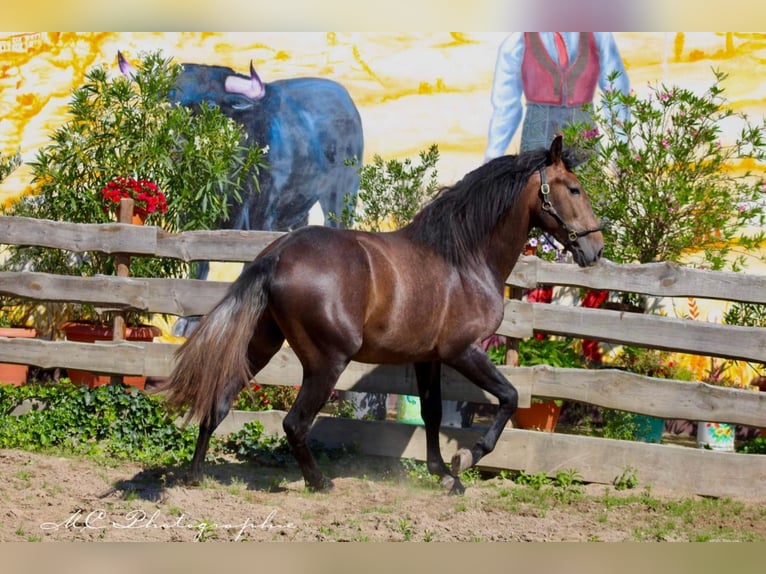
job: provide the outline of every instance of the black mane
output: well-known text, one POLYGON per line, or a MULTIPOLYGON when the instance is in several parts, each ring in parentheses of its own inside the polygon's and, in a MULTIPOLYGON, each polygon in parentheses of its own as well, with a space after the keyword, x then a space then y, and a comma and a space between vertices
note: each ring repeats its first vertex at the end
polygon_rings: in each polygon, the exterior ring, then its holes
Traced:
MULTIPOLYGON (((453 264, 459 265, 473 257, 508 210, 515 204, 529 177, 536 171, 551 163, 548 149, 539 149, 514 156, 510 155, 498 157, 470 172, 454 185, 442 188, 437 194, 413 219, 407 228, 413 240, 426 244, 453 264)), ((565 150, 563 160, 568 170, 581 161, 571 150, 565 150)))

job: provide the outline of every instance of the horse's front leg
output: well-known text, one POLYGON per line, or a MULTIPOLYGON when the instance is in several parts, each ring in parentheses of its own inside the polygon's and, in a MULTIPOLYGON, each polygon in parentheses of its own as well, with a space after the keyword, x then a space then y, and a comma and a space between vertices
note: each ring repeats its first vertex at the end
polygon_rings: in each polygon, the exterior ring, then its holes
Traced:
POLYGON ((421 405, 421 415, 425 424, 427 460, 427 467, 430 473, 440 477, 442 486, 449 490, 450 494, 460 494, 464 493, 464 487, 456 476, 452 474, 442 458, 439 441, 439 431, 442 418, 441 383, 441 363, 435 361, 418 363, 414 365, 421 405))
POLYGON ((471 449, 461 449, 456 452, 451 461, 452 474, 456 476, 461 472, 475 465, 480 459, 493 450, 507 422, 515 411, 518 403, 518 394, 516 390, 498 370, 478 344, 474 344, 459 356, 446 363, 452 367, 482 389, 488 392, 497 398, 499 402, 499 407, 492 423, 486 432, 471 449))

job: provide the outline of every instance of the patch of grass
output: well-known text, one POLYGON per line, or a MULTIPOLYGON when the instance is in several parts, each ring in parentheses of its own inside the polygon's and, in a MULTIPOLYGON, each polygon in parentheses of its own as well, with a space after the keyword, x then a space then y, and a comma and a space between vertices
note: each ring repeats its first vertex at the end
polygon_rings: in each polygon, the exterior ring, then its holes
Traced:
POLYGON ((635 489, 639 484, 638 477, 638 471, 634 467, 628 466, 623 469, 623 470, 620 476, 616 477, 614 481, 614 485, 617 490, 635 489))
POLYGON ((397 522, 395 527, 395 531, 401 534, 404 541, 411 541, 413 536, 414 530, 412 526, 410 518, 406 517, 401 517, 397 522))
POLYGON ((437 476, 431 474, 428 470, 426 463, 417 461, 413 458, 407 458, 400 461, 401 465, 409 479, 417 486, 427 489, 435 490, 440 488, 439 479, 437 476))

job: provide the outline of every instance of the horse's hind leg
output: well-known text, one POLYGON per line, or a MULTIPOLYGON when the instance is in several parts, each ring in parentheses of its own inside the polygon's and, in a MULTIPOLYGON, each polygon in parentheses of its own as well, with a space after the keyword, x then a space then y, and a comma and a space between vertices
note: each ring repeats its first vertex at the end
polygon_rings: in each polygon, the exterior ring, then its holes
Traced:
POLYGON ((473 466, 484 456, 493 450, 507 422, 516 409, 518 402, 518 394, 516 390, 498 370, 478 345, 473 345, 458 357, 450 361, 449 364, 479 387, 495 396, 499 402, 497 413, 490 427, 471 449, 461 449, 453 456, 451 464, 452 473, 457 476, 461 472, 473 466))
POLYGON ((324 476, 319 467, 307 444, 307 438, 312 423, 322 407, 328 400, 338 378, 347 365, 348 361, 339 361, 332 364, 315 365, 311 367, 304 365, 304 377, 298 394, 294 403, 283 421, 283 428, 294 455, 303 475, 305 483, 308 489, 314 491, 323 491, 331 489, 333 485, 332 481, 324 476))
POLYGON ((209 445, 210 438, 217 427, 229 412, 233 399, 230 395, 236 396, 236 393, 227 392, 225 397, 216 405, 212 408, 208 418, 204 421, 200 423, 198 436, 189 472, 185 480, 186 483, 192 485, 199 485, 203 476, 203 465, 209 445))
MULTIPOLYGON (((189 472, 186 478, 186 482, 193 485, 199 484, 203 476, 203 466, 208 449, 211 436, 229 412, 233 403, 243 388, 239 381, 229 381, 224 391, 217 402, 212 405, 207 418, 200 423, 197 441, 189 472)), ((274 324, 262 325, 250 342, 248 356, 253 374, 261 370, 279 350, 284 342, 284 338, 274 324)))
POLYGON ((434 474, 441 478, 442 487, 448 488, 451 494, 459 494, 464 492, 464 488, 457 477, 452 474, 442 458, 439 441, 439 431, 442 418, 441 383, 441 364, 437 362, 423 362, 414 365, 421 405, 421 415, 425 424, 427 460, 427 467, 430 473, 434 474))

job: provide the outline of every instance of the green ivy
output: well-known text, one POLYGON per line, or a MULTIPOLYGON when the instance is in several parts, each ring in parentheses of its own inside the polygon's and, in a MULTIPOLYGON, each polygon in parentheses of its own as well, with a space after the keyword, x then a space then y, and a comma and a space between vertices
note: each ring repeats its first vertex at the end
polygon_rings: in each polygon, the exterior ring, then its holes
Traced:
POLYGON ((156 464, 176 464, 190 461, 196 439, 196 427, 180 428, 175 424, 175 416, 168 412, 161 398, 148 395, 135 388, 121 384, 111 384, 93 388, 73 384, 66 379, 57 384, 41 383, 22 386, 0 385, 0 448, 15 448, 29 450, 44 450, 55 449, 76 454, 102 455, 156 464), (14 416, 10 413, 25 400, 31 401, 32 409, 24 414, 14 416))

